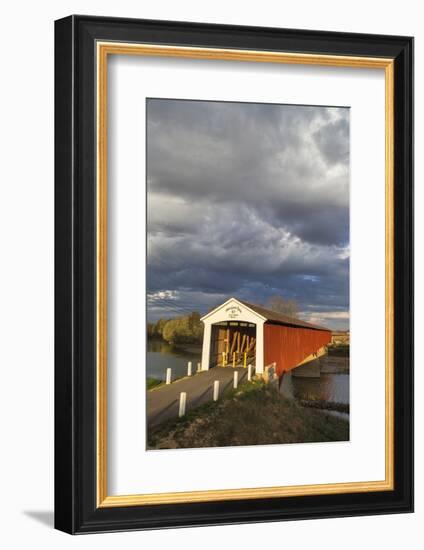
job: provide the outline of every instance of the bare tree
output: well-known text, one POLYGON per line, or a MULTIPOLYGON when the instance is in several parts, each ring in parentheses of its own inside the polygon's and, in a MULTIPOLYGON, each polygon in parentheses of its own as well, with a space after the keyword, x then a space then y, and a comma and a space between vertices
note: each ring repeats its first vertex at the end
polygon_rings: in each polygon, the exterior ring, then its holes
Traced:
POLYGON ((286 299, 281 296, 276 295, 269 298, 264 307, 271 310, 291 317, 298 318, 299 312, 298 302, 294 299, 286 299))

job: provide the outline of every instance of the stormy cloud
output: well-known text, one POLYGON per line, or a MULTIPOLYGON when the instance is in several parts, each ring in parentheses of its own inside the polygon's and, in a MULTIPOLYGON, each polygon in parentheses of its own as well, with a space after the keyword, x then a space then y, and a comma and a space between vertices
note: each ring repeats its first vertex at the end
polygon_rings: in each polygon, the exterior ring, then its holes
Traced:
POLYGON ((151 320, 197 310, 202 313, 231 296, 262 305, 275 294, 296 299, 304 318, 335 328, 349 328, 349 110, 344 108, 150 99, 147 103, 147 181, 148 259, 147 272, 148 316, 151 320))

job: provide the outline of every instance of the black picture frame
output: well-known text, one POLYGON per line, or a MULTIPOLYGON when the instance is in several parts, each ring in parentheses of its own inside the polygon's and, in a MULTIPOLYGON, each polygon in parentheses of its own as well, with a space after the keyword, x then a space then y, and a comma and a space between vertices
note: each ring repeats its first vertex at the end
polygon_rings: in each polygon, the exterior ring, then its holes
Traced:
POLYGON ((234 26, 82 16, 73 15, 55 22, 55 528, 72 534, 137 529, 145 529, 396 513, 413 511, 413 39, 409 37, 234 26), (99 508, 96 503, 96 161, 95 44, 98 40, 307 53, 342 56, 381 57, 394 59, 394 282, 394 490, 356 493, 172 504, 99 508))

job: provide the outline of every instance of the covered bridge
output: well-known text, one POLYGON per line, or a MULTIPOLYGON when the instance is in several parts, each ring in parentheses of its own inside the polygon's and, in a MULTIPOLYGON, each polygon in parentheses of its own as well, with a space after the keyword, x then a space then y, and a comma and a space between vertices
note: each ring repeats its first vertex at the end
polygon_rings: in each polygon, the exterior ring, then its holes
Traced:
POLYGON ((278 376, 298 366, 321 349, 331 341, 331 330, 266 309, 237 299, 231 298, 201 318, 204 325, 204 330, 201 367, 203 371, 216 366, 239 366, 248 363, 255 365, 256 373, 263 374, 265 367, 275 363, 278 376))

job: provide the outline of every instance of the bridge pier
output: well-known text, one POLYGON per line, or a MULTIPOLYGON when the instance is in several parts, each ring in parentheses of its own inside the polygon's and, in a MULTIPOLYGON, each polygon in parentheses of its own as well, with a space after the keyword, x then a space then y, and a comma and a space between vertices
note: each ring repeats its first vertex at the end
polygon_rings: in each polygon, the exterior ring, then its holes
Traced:
POLYGON ((310 355, 296 367, 291 371, 294 377, 313 378, 319 378, 321 373, 320 357, 326 354, 326 348, 322 347, 315 353, 310 355))
POLYGON ((321 371, 320 363, 318 357, 295 368, 291 372, 292 376, 302 378, 319 378, 321 371))

